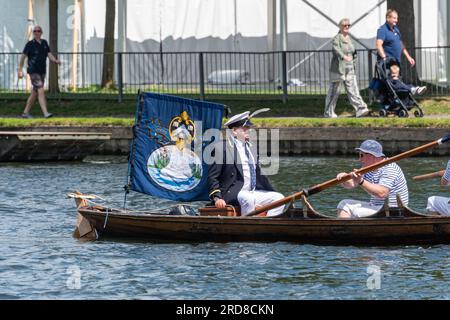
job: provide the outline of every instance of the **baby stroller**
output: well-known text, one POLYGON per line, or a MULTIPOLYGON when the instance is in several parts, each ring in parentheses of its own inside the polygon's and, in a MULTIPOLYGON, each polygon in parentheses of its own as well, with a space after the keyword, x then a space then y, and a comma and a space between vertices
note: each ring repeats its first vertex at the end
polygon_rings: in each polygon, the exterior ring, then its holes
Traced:
POLYGON ((392 84, 390 67, 394 64, 398 65, 397 61, 392 58, 377 61, 375 69, 375 77, 371 82, 369 88, 373 91, 376 101, 382 105, 379 111, 379 115, 382 117, 386 117, 390 114, 394 114, 400 117, 409 117, 408 111, 415 109, 414 112, 415 117, 423 117, 424 113, 420 106, 411 93, 406 91, 396 92, 393 88, 392 84))

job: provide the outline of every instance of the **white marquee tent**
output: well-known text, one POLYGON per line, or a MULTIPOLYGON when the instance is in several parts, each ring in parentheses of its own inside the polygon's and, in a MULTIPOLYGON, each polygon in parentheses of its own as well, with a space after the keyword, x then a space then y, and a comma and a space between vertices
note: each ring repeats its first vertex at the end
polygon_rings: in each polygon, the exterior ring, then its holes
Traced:
MULTIPOLYGON (((358 48, 375 48, 376 29, 385 22, 386 0, 174 0, 116 0, 115 47, 118 52, 195 52, 203 51, 260 52, 283 50, 307 50, 330 49, 330 40, 337 32, 336 24, 342 17, 348 17, 353 23, 351 31, 356 40, 358 48)), ((101 52, 103 48, 106 0, 59 0, 58 5, 58 32, 59 52, 101 52)), ((44 38, 48 36, 48 0, 0 0, 0 52, 20 52, 30 34, 30 27, 34 24, 40 24, 44 30, 44 38)), ((448 46, 449 41, 447 31, 449 26, 450 6, 447 0, 414 0, 416 20, 416 45, 424 47, 448 46)), ((446 81, 447 57, 444 50, 430 49, 430 54, 437 57, 433 63, 433 67, 440 80, 446 81)), ((5 58, 0 61, 0 67, 6 64, 7 55, 1 55, 5 58)), ((410 27, 401 26, 402 32, 408 32, 410 27)), ((68 72, 73 66, 66 66, 68 72)))

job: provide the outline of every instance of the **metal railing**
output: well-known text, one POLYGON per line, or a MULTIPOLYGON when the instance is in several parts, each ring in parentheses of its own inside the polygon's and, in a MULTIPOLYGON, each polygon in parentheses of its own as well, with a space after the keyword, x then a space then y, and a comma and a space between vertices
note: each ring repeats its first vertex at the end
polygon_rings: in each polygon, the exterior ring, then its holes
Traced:
MULTIPOLYGON (((101 87, 104 52, 80 53, 60 52, 57 56, 62 62, 58 70, 59 93, 54 94, 50 93, 50 97, 63 97, 67 95, 76 98, 104 97, 121 100, 128 97, 133 97, 138 89, 149 91, 181 95, 190 95, 203 99, 213 95, 225 95, 231 98, 250 95, 278 97, 284 101, 291 97, 308 97, 326 94, 329 84, 329 68, 332 55, 332 50, 318 50, 312 51, 260 52, 176 52, 157 53, 151 52, 107 53, 114 56, 114 74, 113 85, 108 88, 101 87)), ((420 84, 428 86, 427 96, 449 95, 450 55, 449 47, 424 47, 412 49, 417 60, 416 70, 420 84)), ((0 53, 0 94, 6 98, 11 94, 28 92, 31 87, 28 79, 18 79, 17 72, 20 53, 0 53)), ((367 98, 369 94, 367 89, 373 75, 376 58, 374 50, 358 50, 357 71, 357 81, 363 97, 367 98)), ((406 70, 403 75, 407 77, 410 70, 406 70)))

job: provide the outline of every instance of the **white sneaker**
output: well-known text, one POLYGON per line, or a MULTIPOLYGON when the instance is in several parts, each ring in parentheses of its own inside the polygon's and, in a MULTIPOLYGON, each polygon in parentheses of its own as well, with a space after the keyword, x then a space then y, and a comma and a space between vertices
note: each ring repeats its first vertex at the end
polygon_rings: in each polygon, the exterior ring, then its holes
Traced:
POLYGON ((324 117, 327 118, 338 118, 338 115, 334 113, 333 113, 330 115, 325 114, 324 117))
POLYGON ((53 115, 52 113, 47 113, 49 114, 45 115, 45 118, 49 118, 54 116, 53 115))
POLYGON ((362 117, 367 115, 370 111, 367 107, 366 108, 362 108, 358 109, 356 113, 356 117, 362 117))
POLYGON ((427 89, 427 87, 425 86, 420 86, 422 87, 418 87, 416 90, 416 94, 421 95, 425 93, 427 89))
POLYGON ((29 119, 33 118, 31 114, 29 113, 24 113, 20 116, 23 118, 28 118, 29 119))

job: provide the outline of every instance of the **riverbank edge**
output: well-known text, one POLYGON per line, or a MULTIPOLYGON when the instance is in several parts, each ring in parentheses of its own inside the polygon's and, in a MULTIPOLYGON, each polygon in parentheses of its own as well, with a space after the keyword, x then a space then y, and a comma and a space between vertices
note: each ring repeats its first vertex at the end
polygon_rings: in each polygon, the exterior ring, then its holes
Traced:
MULTIPOLYGON (((361 128, 351 127, 291 127, 287 128, 256 128, 257 134, 261 137, 267 134, 269 142, 260 144, 260 151, 270 150, 272 155, 276 154, 287 155, 354 155, 356 149, 363 140, 372 139, 379 141, 383 146, 386 155, 391 156, 439 139, 449 132, 449 128, 405 128, 365 127, 361 128)), ((94 155, 125 155, 129 153, 132 136, 132 128, 120 126, 83 127, 77 126, 34 126, 32 127, 0 127, 0 131, 56 132, 77 132, 100 133, 111 133, 111 139, 95 150, 94 155)), ((436 156, 450 155, 450 144, 445 144, 420 154, 423 156, 438 155, 436 156)))

